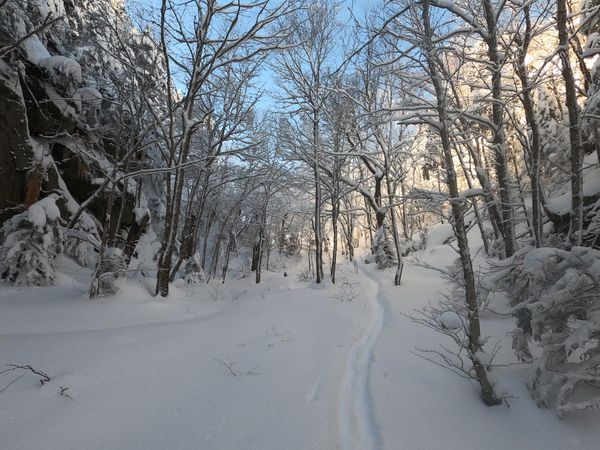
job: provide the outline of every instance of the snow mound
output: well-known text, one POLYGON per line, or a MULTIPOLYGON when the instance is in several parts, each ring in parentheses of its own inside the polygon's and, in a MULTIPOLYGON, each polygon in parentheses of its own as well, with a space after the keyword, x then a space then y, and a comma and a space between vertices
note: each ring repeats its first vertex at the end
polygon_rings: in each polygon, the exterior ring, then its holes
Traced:
POLYGON ((32 35, 23 41, 20 45, 21 49, 24 51, 27 60, 33 64, 38 65, 44 60, 51 56, 45 47, 40 40, 36 35, 32 35))
POLYGON ((460 315, 455 312, 451 311, 446 311, 441 313, 439 319, 443 327, 449 330, 457 330, 463 328, 463 321, 460 315))
POLYGON ((54 84, 62 87, 66 87, 72 84, 77 85, 81 84, 82 80, 82 74, 80 65, 76 61, 61 55, 55 55, 43 59, 39 61, 38 65, 49 73, 54 84))

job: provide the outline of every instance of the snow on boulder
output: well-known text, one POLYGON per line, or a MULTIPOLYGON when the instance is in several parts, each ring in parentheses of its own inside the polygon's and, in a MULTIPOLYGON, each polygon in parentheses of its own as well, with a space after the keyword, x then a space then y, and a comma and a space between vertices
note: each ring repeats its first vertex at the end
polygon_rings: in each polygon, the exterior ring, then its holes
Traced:
POLYGON ((22 41, 20 45, 21 49, 23 50, 28 61, 35 65, 39 65, 43 61, 51 56, 45 47, 40 40, 37 35, 33 35, 22 41))
POLYGON ((74 60, 62 55, 51 55, 37 36, 33 35, 24 40, 20 45, 25 54, 26 59, 31 63, 46 71, 49 75, 54 85, 64 90, 73 91, 82 81, 82 73, 81 66, 74 60))
POLYGON ((34 137, 30 136, 29 139, 33 153, 31 161, 31 165, 40 165, 45 171, 52 166, 53 162, 48 142, 37 139, 34 137))
MULTIPOLYGON (((600 169, 591 163, 590 162, 588 167, 584 167, 583 174, 583 189, 584 205, 588 198, 594 201, 596 196, 600 195, 600 169)), ((562 194, 556 197, 547 199, 546 209, 551 213, 562 216, 569 214, 572 208, 572 200, 570 188, 567 186, 562 194)), ((597 157, 594 153, 593 158, 597 157)))
POLYGON ((55 85, 67 91, 68 91, 82 83, 82 74, 80 65, 76 61, 61 55, 54 55, 41 60, 38 64, 39 66, 47 71, 55 85))
POLYGON ((40 17, 45 17, 49 15, 52 17, 60 17, 66 15, 65 5, 64 7, 65 0, 29 0, 30 5, 35 7, 40 17))

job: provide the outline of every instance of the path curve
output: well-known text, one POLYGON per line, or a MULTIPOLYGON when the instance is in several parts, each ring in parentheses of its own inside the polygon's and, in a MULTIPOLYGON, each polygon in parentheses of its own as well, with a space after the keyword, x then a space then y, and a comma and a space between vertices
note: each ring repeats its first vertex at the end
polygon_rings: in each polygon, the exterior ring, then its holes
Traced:
POLYGON ((341 450, 377 450, 380 446, 380 441, 376 425, 369 392, 369 371, 373 350, 383 326, 384 309, 380 295, 379 283, 361 266, 361 272, 373 287, 369 292, 369 316, 366 324, 356 337, 348 353, 344 370, 342 376, 339 409, 339 437, 341 450))

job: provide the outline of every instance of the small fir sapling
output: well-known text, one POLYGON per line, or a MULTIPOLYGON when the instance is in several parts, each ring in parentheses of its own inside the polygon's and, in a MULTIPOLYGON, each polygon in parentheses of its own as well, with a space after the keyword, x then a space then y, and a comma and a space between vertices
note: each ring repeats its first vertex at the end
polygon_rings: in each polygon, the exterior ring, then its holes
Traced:
POLYGON ((553 406, 561 416, 571 412, 586 410, 600 410, 600 394, 597 387, 600 381, 600 251, 583 247, 573 247, 570 251, 545 247, 536 249, 523 249, 512 258, 498 263, 497 267, 485 278, 484 287, 487 292, 496 291, 505 291, 511 300, 512 306, 511 310, 516 319, 516 329, 513 334, 513 348, 518 358, 531 363, 531 373, 527 385, 537 405, 548 407, 553 406), (542 352, 532 351, 532 342, 542 352))
POLYGON ((378 229, 373 238, 373 248, 374 258, 378 268, 383 269, 395 266, 397 263, 397 257, 393 239, 387 226, 384 225, 378 229))
POLYGON ((27 211, 17 215, 6 221, 0 229, 0 278, 16 285, 30 285, 45 286, 53 284, 57 275, 56 258, 62 251, 62 232, 59 226, 60 212, 56 205, 54 197, 47 197, 29 206, 27 211))

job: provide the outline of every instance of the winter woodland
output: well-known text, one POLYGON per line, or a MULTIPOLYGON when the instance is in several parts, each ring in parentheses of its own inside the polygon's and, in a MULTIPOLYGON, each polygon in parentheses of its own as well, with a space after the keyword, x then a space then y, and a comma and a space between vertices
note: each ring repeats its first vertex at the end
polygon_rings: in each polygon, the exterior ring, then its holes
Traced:
POLYGON ((598 449, 600 403, 600 0, 0 0, 0 447, 4 449, 484 449, 598 449))

